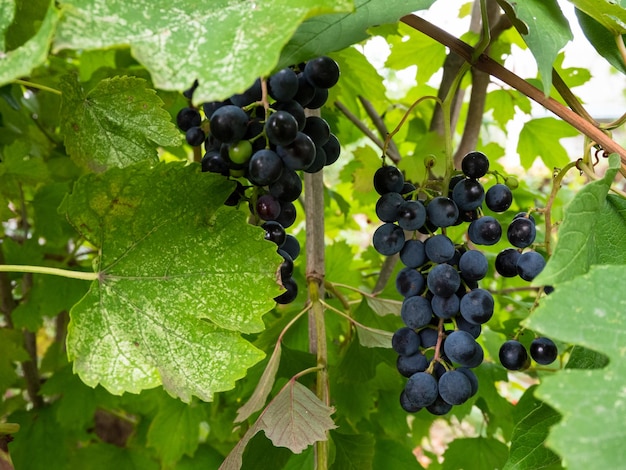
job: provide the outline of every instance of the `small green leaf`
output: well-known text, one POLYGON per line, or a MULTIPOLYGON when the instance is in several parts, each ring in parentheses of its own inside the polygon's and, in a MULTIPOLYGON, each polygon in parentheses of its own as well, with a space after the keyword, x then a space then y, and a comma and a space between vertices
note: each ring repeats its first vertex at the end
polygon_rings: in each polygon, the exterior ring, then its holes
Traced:
POLYGON ((282 52, 279 66, 286 66, 320 54, 339 50, 351 45, 362 41, 368 37, 367 28, 374 26, 389 23, 395 23, 404 15, 420 10, 429 8, 436 0, 413 0, 409 3, 405 0, 355 0, 356 11, 347 14, 341 13, 322 15, 308 20, 301 24, 282 52))
POLYGON ((286 386, 281 390, 264 411, 259 420, 258 425, 275 446, 286 447, 295 453, 299 453, 315 442, 327 440, 326 432, 336 427, 329 415, 334 414, 334 408, 326 406, 311 390, 294 380, 290 380, 286 386))
POLYGON ((331 438, 335 446, 335 459, 330 469, 333 470, 363 470, 372 469, 375 447, 376 442, 372 434, 346 434, 333 431, 331 434, 331 438))
POLYGON ((7 29, 11 24, 14 18, 16 6, 15 4, 15 0, 7 0, 0 3, 0 51, 5 51, 6 49, 5 38, 7 29))
POLYGON ((478 470, 502 468, 508 456, 508 447, 500 441, 490 438, 479 437, 477 438, 458 438, 451 442, 443 456, 444 460, 442 470, 455 470, 459 469, 470 470, 478 470))
POLYGON ((356 328, 360 345, 370 348, 391 348, 391 341, 393 334, 391 332, 369 327, 360 324, 356 324, 356 328))
POLYGON ((372 296, 367 296, 366 298, 367 302, 371 309, 379 315, 383 316, 391 314, 399 316, 402 306, 402 302, 398 300, 388 299, 372 296))
POLYGON ((244 405, 238 409, 235 422, 243 422, 254 413, 263 407, 273 387, 281 356, 281 346, 279 341, 276 346, 270 359, 252 395, 244 405))
POLYGON ((553 409, 533 396, 536 387, 530 387, 515 406, 514 415, 515 427, 513 431, 509 458, 503 470, 536 470, 549 468, 554 469, 561 468, 559 457, 550 450, 545 447, 544 442, 548 434, 550 427, 560 420, 560 415, 553 409))
POLYGON ((348 12, 354 8, 351 0, 277 0, 270 2, 242 2, 238 0, 215 0, 209 4, 189 2, 185 0, 138 0, 131 2, 123 0, 67 0, 60 2, 64 15, 55 37, 54 49, 98 49, 129 44, 134 57, 148 69, 157 88, 180 91, 186 89, 197 79, 200 85, 194 94, 194 100, 198 103, 226 98, 234 94, 243 92, 257 77, 268 75, 275 67, 282 49, 302 21, 315 15, 333 12, 348 12), (259 27, 259 25, 280 25, 280 27, 259 27))
POLYGON ((593 264, 626 264, 626 201, 618 196, 606 195, 620 165, 619 157, 614 154, 609 157, 609 168, 602 179, 585 185, 565 209, 563 222, 559 228, 559 238, 552 256, 543 271, 533 282, 537 285, 553 285, 573 278, 588 271, 593 264))
POLYGON ((616 42, 616 35, 606 28, 596 20, 579 9, 575 9, 576 16, 583 32, 589 41, 599 54, 603 57, 614 67, 621 72, 626 74, 626 65, 620 52, 616 42))
POLYGON ((161 468, 148 452, 143 449, 135 447, 121 447, 103 442, 97 442, 77 449, 68 467, 60 467, 63 468, 87 468, 91 470, 135 470, 139 469, 144 470, 158 470, 161 468))
POLYGON ((569 158, 567 152, 559 141, 561 138, 577 136, 578 132, 568 124, 555 118, 550 117, 534 119, 525 123, 523 128, 520 133, 517 150, 520 156, 521 163, 524 168, 528 169, 533 165, 535 158, 540 157, 548 169, 561 168, 569 162, 569 158))
POLYGON ((549 94, 552 82, 552 67, 559 52, 573 37, 567 20, 563 14, 556 0, 526 0, 522 2, 515 2, 506 0, 519 20, 526 26, 525 30, 519 30, 536 60, 543 84, 544 94, 549 94))
POLYGON ((63 97, 61 107, 61 125, 69 155, 80 165, 95 171, 102 171, 113 166, 122 167, 147 159, 157 161, 157 146, 180 145, 181 136, 174 126, 168 113, 162 109, 163 103, 154 90, 149 89, 145 80, 133 77, 117 77, 100 81, 95 88, 86 93, 74 75, 67 75, 61 82, 63 97))
MULTIPOLYGON (((59 17, 59 13, 54 5, 55 1, 50 1, 48 9, 44 19, 37 33, 22 46, 8 52, 4 54, 4 46, 0 50, 0 86, 19 78, 30 74, 31 70, 45 62, 48 55, 48 51, 59 17)), ((0 9, 0 13, 4 12, 6 3, 3 2, 3 5, 0 9)))
POLYGON ((608 0, 568 0, 572 3, 580 10, 584 12, 598 22, 605 28, 615 35, 621 35, 626 33, 626 11, 622 1, 608 0))
POLYGON ((424 468, 418 462, 416 457, 412 452, 411 448, 403 442, 391 439, 379 438, 376 441, 374 461, 374 469, 395 470, 420 469, 424 468))
POLYGON ((232 388, 235 381, 245 375, 245 370, 263 357, 263 353, 239 336, 239 332, 257 332, 265 326, 260 316, 275 305, 273 298, 281 292, 274 278, 281 259, 272 243, 264 240, 263 229, 246 224, 244 212, 220 206, 232 190, 232 183, 216 175, 200 173, 197 165, 161 164, 151 168, 143 164, 81 177, 62 207, 72 225, 100 251, 95 266, 100 278, 92 283, 89 293, 72 309, 68 337, 68 354, 83 381, 92 387, 99 383, 113 393, 136 392, 162 384, 169 393, 188 402, 192 394, 209 401, 213 393, 232 388))
POLYGON ((156 452, 165 468, 170 468, 181 459, 183 455, 193 456, 199 444, 200 426, 202 415, 198 408, 164 396, 160 403, 159 410, 151 422, 147 434, 147 445, 156 449, 156 452))
POLYGON ((626 363, 623 359, 625 355, 626 321, 623 314, 626 310, 626 300, 618 282, 626 271, 626 264, 612 266, 592 266, 587 273, 560 284, 555 292, 543 299, 539 306, 525 322, 525 326, 544 335, 558 340, 583 346, 605 354, 611 359, 608 366, 602 369, 583 370, 567 369, 543 378, 536 392, 537 397, 556 409, 564 418, 553 427, 546 443, 563 458, 563 466, 572 470, 596 468, 620 468, 626 458, 626 449, 623 444, 624 424, 626 417, 626 363))

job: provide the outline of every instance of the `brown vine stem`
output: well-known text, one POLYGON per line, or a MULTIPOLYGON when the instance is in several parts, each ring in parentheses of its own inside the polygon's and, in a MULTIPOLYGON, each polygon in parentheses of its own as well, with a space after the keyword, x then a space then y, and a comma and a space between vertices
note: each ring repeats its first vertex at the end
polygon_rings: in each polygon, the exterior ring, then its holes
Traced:
MULTIPOLYGON (((324 298, 325 254, 324 223, 324 193, 323 170, 316 173, 305 173, 304 179, 305 195, 304 203, 306 219, 305 225, 306 235, 306 278, 310 302, 312 306, 309 318, 309 350, 316 355, 317 361, 316 396, 328 406, 330 402, 329 389, 329 381, 327 368, 328 354, 327 350, 324 308, 321 302, 324 298)), ((315 442, 315 458, 317 470, 327 470, 329 465, 329 446, 328 435, 326 440, 315 442)), ((320 116, 319 110, 307 110, 305 112, 307 116, 320 116)))
MULTIPOLYGON (((372 104, 367 99, 362 96, 358 96, 359 100, 381 136, 385 138, 389 132, 383 119, 377 112, 372 104)), ((394 141, 390 139, 387 151, 390 158, 396 163, 400 161, 401 157, 397 147, 394 141)))
POLYGON ((415 15, 406 15, 400 19, 405 24, 423 33, 452 50, 477 69, 486 72, 527 96, 565 121, 598 144, 609 153, 617 153, 622 161, 621 170, 622 174, 626 175, 626 150, 614 141, 601 130, 571 110, 552 98, 546 97, 543 92, 507 69, 485 54, 481 54, 474 60, 475 51, 473 47, 427 21, 415 15))
POLYGON ((553 180, 551 192, 543 212, 544 212, 545 224, 546 230, 544 244, 546 252, 549 258, 551 255, 551 244, 552 230, 553 228, 551 218, 551 210, 561 185, 561 183, 568 171, 578 165, 578 161, 568 163, 565 167, 560 170, 553 180))

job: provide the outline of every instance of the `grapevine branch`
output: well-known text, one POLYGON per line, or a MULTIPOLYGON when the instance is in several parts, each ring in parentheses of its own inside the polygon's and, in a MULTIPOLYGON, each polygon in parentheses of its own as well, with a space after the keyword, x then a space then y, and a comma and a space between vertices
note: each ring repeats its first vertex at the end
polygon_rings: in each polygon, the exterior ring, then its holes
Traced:
POLYGON ((474 59, 475 49, 471 46, 429 22, 415 15, 402 16, 401 21, 451 49, 474 67, 493 76, 527 96, 565 121, 598 144, 606 151, 610 153, 617 153, 620 157, 622 164, 621 172, 626 175, 626 150, 599 129, 576 113, 552 98, 546 97, 543 92, 512 72, 505 68, 485 54, 480 54, 474 59))

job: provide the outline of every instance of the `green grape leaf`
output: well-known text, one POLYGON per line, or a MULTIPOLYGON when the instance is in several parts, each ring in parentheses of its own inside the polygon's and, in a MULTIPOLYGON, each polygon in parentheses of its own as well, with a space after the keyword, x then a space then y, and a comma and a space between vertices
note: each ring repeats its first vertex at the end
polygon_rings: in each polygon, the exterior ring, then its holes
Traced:
POLYGON ((517 2, 506 0, 500 0, 500 3, 507 3, 514 12, 517 19, 523 23, 525 27, 520 33, 535 58, 542 81, 544 93, 549 94, 552 83, 552 67, 559 52, 573 37, 567 20, 563 14, 556 0, 526 0, 522 2, 517 2))
POLYGON ((173 146, 181 144, 181 136, 171 121, 169 113, 162 109, 163 103, 154 90, 149 89, 145 80, 134 77, 117 77, 100 81, 93 89, 86 93, 74 75, 68 75, 60 82, 63 93, 61 108, 61 128, 65 138, 65 143, 68 153, 76 163, 93 171, 102 171, 114 166, 122 167, 147 159, 157 161, 157 146, 173 146))
POLYGON ((373 26, 389 23, 395 23, 403 16, 412 12, 429 8, 436 0, 413 0, 409 2, 405 0, 355 0, 356 11, 348 14, 340 13, 321 15, 310 19, 301 24, 282 52, 279 64, 282 67, 297 63, 308 58, 325 53, 339 50, 368 38, 367 29, 373 26))
POLYGON ((387 299, 375 296, 367 295, 366 299, 369 306, 375 313, 379 315, 384 316, 391 314, 396 315, 400 315, 402 305, 402 301, 391 299, 387 299))
POLYGON ((281 353, 282 351, 280 342, 277 342, 275 348, 261 377, 258 382, 254 392, 245 404, 237 410, 237 416, 234 422, 242 422, 248 418, 254 413, 262 408, 266 401, 272 389, 280 363, 281 353))
POLYGON ((615 68, 626 75, 626 65, 624 61, 617 45, 615 35, 596 20, 579 9, 575 9, 575 11, 580 27, 590 43, 595 48, 599 55, 603 57, 615 68))
POLYGON ((470 470, 497 469, 502 467, 506 461, 508 454, 508 447, 500 441, 492 438, 476 437, 478 438, 464 438, 456 439, 450 443, 443 457, 444 459, 442 470, 455 470, 459 469, 470 470))
POLYGON ((564 467, 573 470, 595 468, 620 468, 626 458, 626 449, 624 445, 624 421, 626 417, 626 365, 624 361, 626 338, 626 300, 620 287, 620 281, 626 271, 626 264, 592 266, 586 274, 580 275, 560 284, 550 296, 545 297, 530 317, 524 322, 524 326, 554 339, 582 346, 606 354, 611 360, 606 368, 588 370, 566 369, 549 376, 544 377, 536 392, 536 397, 555 408, 564 418, 551 429, 546 444, 562 457, 564 467))
POLYGON ((508 122, 513 119, 517 108, 530 115, 531 109, 530 99, 513 90, 503 89, 498 89, 488 93, 486 98, 485 111, 492 110, 494 120, 499 124, 502 129, 505 129, 508 122))
POLYGON ((91 443, 84 447, 78 447, 72 458, 68 467, 60 467, 63 468, 87 468, 91 470, 109 470, 113 469, 118 470, 158 470, 161 468, 151 455, 142 448, 132 447, 121 447, 103 442, 91 443))
POLYGON ((591 17, 605 28, 615 35, 626 33, 626 10, 622 1, 606 0, 568 0, 580 10, 584 12, 591 17))
POLYGON ((358 323, 355 324, 360 345, 370 348, 391 348, 391 341, 393 334, 391 332, 369 327, 358 323))
POLYGON ((299 453, 315 442, 327 440, 326 432, 337 427, 329 416, 334 413, 334 408, 327 406, 309 389, 295 380, 290 380, 287 385, 283 388, 267 407, 259 419, 258 425, 276 447, 286 447, 295 453, 299 453))
POLYGON ((536 388, 535 385, 526 391, 515 407, 513 419, 516 424, 514 428, 511 443, 509 458, 503 470, 519 470, 562 469, 559 457, 546 447, 544 443, 549 431, 549 428, 560 420, 560 415, 553 409, 546 404, 538 400, 533 396, 536 388))
POLYGON ((5 38, 7 30, 11 24, 14 18, 16 6, 15 4, 15 0, 7 0, 0 3, 0 51, 5 51, 6 49, 5 38))
POLYGON ((559 237, 552 256, 543 271, 533 282, 537 285, 554 285, 584 273, 594 264, 626 264, 626 200, 614 195, 607 195, 610 186, 620 166, 620 158, 614 154, 609 157, 609 168, 602 179, 589 183, 579 191, 565 209, 563 221, 559 228, 559 237))
POLYGON ((330 434, 335 447, 335 459, 330 469, 333 470, 363 470, 372 469, 376 440, 372 434, 346 434, 333 431, 330 434))
POLYGON ((529 169, 533 164, 536 157, 540 157, 548 169, 561 168, 569 162, 569 158, 567 152, 558 140, 562 138, 577 136, 578 132, 568 124, 560 120, 551 117, 532 119, 525 123, 520 133, 517 148, 521 163, 525 169, 529 169))
POLYGON ((216 175, 201 173, 197 164, 161 163, 152 168, 142 164, 81 177, 60 209, 83 237, 99 250, 94 266, 97 276, 86 296, 72 308, 67 342, 68 354, 82 380, 90 386, 100 383, 112 393, 136 392, 162 384, 170 394, 188 402, 192 394, 209 401, 215 392, 232 388, 235 381, 245 375, 245 370, 262 358, 264 354, 240 337, 239 332, 250 333, 265 328, 261 316, 275 305, 273 298, 281 292, 274 276, 281 260, 272 243, 264 240, 264 229, 247 225, 244 212, 221 206, 233 187, 232 183, 216 175))
POLYGON ((257 77, 268 75, 275 67, 283 47, 292 36, 301 22, 310 17, 324 13, 351 11, 354 7, 352 0, 278 0, 270 2, 242 2, 238 0, 216 0, 209 4, 189 2, 185 0, 139 0, 132 2, 121 0, 65 0, 60 3, 65 13, 55 37, 54 49, 99 49, 122 45, 130 45, 133 56, 149 70, 155 87, 166 90, 185 90, 197 79, 200 83, 194 94, 194 99, 197 103, 227 98, 233 94, 243 92, 257 77), (280 28, 259 27, 259 25, 281 25, 280 28))
MULTIPOLYGON (((6 44, 1 44, 0 53, 0 86, 10 82, 21 77, 29 75, 32 69, 44 63, 48 55, 48 51, 59 17, 59 13, 55 7, 53 1, 50 1, 46 14, 37 33, 25 43, 16 49, 4 53, 6 44)), ((6 1, 0 8, 0 14, 4 13, 7 7, 6 1)), ((4 32, 0 30, 1 36, 4 36, 4 32)), ((4 23, 0 23, 1 29, 4 23)), ((11 8, 10 2, 8 7, 11 8)))
POLYGON ((151 422, 147 434, 147 446, 154 448, 164 467, 169 468, 179 461, 183 455, 193 456, 199 444, 200 432, 200 423, 202 419, 202 415, 197 407, 191 406, 165 396, 161 401, 158 411, 151 422))
POLYGON ((385 439, 378 438, 376 441, 375 453, 373 465, 375 469, 395 470, 418 469, 424 468, 417 462, 416 456, 412 453, 412 449, 399 440, 385 439))

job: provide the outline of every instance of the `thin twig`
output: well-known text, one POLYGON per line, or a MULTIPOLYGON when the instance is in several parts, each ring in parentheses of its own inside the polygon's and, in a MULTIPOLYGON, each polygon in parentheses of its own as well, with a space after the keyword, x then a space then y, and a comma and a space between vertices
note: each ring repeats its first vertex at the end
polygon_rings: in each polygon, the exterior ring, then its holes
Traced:
POLYGON ((334 104, 348 119, 350 121, 377 146, 382 150, 383 150, 384 145, 383 141, 376 136, 364 123, 347 108, 344 104, 337 100, 334 104))
MULTIPOLYGON (((373 106, 370 101, 362 96, 358 96, 358 98, 371 120, 383 139, 387 137, 389 131, 384 121, 373 106)), ((394 141, 390 139, 387 150, 387 154, 392 161, 397 164, 400 161, 401 157, 397 147, 394 141)))

